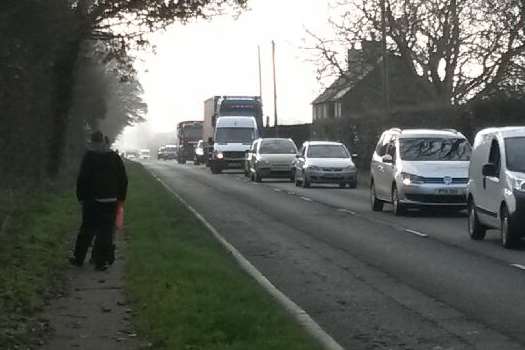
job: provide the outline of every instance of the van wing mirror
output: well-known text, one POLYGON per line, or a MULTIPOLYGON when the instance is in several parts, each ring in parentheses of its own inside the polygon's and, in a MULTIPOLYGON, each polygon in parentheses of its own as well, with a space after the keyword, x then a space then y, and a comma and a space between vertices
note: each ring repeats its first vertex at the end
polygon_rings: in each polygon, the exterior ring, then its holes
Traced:
POLYGON ((391 155, 388 154, 382 157, 383 164, 384 163, 391 164, 393 163, 393 159, 391 155))
POLYGON ((497 169, 495 164, 493 163, 487 163, 482 166, 482 175, 488 177, 496 177, 497 175, 497 169))

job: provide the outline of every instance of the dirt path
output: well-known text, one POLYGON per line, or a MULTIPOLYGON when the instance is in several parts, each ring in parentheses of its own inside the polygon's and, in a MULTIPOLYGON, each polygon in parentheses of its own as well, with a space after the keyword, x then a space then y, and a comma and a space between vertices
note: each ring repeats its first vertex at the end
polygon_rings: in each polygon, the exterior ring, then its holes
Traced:
MULTIPOLYGON (((130 323, 131 316, 124 290, 124 271, 125 257, 119 252, 116 262, 106 271, 102 272, 94 271, 94 267, 86 262, 82 268, 72 268, 68 271, 69 291, 67 295, 52 302, 41 317, 48 320, 52 331, 51 336, 41 348, 43 350, 80 349, 93 350, 118 350, 122 349, 130 350, 148 348, 147 344, 139 341, 130 323)), ((125 242, 121 241, 117 243, 121 247, 125 242)))

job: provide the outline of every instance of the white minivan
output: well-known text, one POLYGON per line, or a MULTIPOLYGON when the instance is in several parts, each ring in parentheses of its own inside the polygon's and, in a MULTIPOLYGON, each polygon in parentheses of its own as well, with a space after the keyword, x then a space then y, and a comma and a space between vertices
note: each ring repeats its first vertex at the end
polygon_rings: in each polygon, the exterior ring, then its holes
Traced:
POLYGON ((512 248, 516 246, 525 232, 525 179, 525 127, 505 127, 503 128, 489 128, 478 132, 475 138, 469 172, 469 180, 467 189, 469 217, 468 228, 470 237, 475 240, 484 239, 487 229, 495 228, 501 230, 501 242, 504 248, 512 248))
POLYGON ((471 147, 466 137, 456 130, 414 129, 395 129, 385 130, 378 143, 371 162, 371 182, 370 193, 372 210, 381 211, 385 202, 392 203, 394 215, 403 215, 408 208, 418 207, 443 206, 461 209, 466 207, 466 188, 468 180, 468 170, 471 151, 471 147))

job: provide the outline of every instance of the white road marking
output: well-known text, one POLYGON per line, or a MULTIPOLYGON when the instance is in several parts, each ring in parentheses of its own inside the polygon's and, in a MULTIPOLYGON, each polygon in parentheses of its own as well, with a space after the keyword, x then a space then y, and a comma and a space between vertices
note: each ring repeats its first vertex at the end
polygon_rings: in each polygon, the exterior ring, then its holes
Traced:
POLYGON ((525 270, 525 266, 524 265, 516 264, 511 264, 510 266, 523 270, 525 270))
POLYGON ((282 192, 282 190, 277 188, 274 188, 273 191, 278 192, 282 192))
POLYGON ((428 235, 414 230, 409 229, 405 229, 406 232, 416 235, 421 237, 426 238, 428 237, 428 235))
POLYGON ((302 199, 306 201, 312 202, 312 199, 311 199, 307 197, 299 197, 302 199))
POLYGON ((296 193, 294 192, 286 192, 290 195, 296 195, 296 193))
POLYGON ((348 209, 342 208, 336 210, 339 212, 346 213, 352 215, 357 215, 357 213, 348 209))

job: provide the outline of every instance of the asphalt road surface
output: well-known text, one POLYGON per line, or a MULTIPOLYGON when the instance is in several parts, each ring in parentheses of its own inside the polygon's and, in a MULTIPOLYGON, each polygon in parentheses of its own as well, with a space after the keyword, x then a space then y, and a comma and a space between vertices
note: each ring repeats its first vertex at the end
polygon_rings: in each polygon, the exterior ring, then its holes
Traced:
POLYGON ((511 251, 500 248, 497 231, 489 231, 485 240, 480 242, 471 241, 466 231, 466 215, 462 212, 429 210, 412 212, 406 217, 394 217, 389 206, 381 213, 371 212, 368 189, 362 184, 356 190, 327 186, 318 186, 308 189, 299 188, 287 181, 267 180, 260 184, 251 182, 239 172, 229 172, 212 176, 207 168, 154 160, 144 162, 145 166, 198 210, 210 223, 278 288, 304 309, 337 341, 346 349, 502 349, 525 349, 525 248, 511 251))

